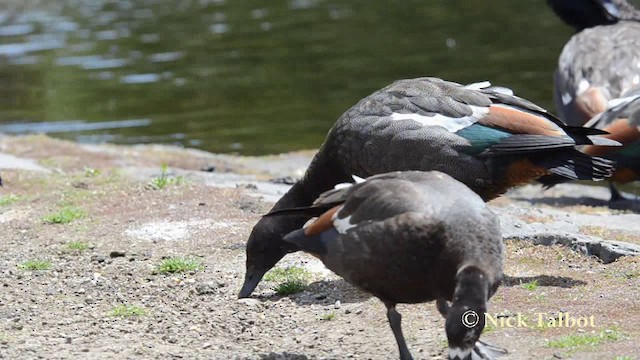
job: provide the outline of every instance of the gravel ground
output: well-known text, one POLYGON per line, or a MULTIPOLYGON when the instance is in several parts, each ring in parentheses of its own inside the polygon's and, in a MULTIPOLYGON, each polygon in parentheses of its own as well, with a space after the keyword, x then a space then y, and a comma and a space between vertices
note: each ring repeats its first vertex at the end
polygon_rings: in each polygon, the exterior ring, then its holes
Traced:
MULTIPOLYGON (((0 160, 0 171, 6 186, 0 189, 0 286, 0 357, 9 359, 56 358, 164 359, 171 358, 206 359, 396 359, 397 349, 381 303, 326 271, 316 259, 300 253, 288 255, 278 266, 301 266, 313 274, 305 291, 282 297, 273 290, 274 283, 263 282, 251 299, 236 300, 244 272, 244 243, 253 225, 288 185, 264 181, 271 178, 300 175, 313 152, 257 158, 244 158, 157 146, 85 146, 38 136, 23 137, 0 137, 0 152, 12 155, 10 166, 0 160), (197 270, 171 274, 159 273, 159 265, 171 255, 198 259, 204 266, 197 270), (65 224, 50 224, 46 217, 63 209, 80 210, 79 218, 65 224), (150 184, 162 176, 162 164, 169 164, 167 185, 160 189, 150 184), (138 313, 123 317, 113 313, 123 305, 138 313), (45 270, 33 270, 35 260, 41 260, 45 270), (70 249, 79 243, 87 245, 86 249, 70 249)), ((625 256, 607 264, 562 245, 545 246, 522 240, 529 231, 566 232, 639 245, 639 219, 633 203, 618 211, 605 207, 606 190, 571 184, 543 193, 538 186, 526 187, 492 202, 508 233, 504 283, 490 303, 489 312, 506 320, 524 316, 527 327, 489 326, 482 339, 510 350, 506 359, 634 359, 639 354, 640 262, 637 256, 625 256), (558 318, 558 313, 594 318, 594 327, 549 326, 548 318, 558 318), (579 192, 586 193, 591 200, 585 202, 579 192)), ((445 359, 446 342, 443 321, 433 304, 400 306, 407 343, 417 359, 445 359)))

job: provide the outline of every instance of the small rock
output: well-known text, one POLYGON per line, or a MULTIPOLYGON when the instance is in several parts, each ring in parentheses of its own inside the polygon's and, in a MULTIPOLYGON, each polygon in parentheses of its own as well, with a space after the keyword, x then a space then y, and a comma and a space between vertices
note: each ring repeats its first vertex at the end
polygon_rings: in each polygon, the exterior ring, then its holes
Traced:
POLYGON ((214 294, 217 292, 217 288, 218 288, 214 283, 210 282, 208 283, 200 284, 196 285, 195 290, 198 295, 203 295, 214 294))
POLYGON ((72 342, 72 338, 70 337, 66 337, 65 339, 65 343, 67 344, 71 344, 72 342))
POLYGON ((341 302, 338 300, 337 300, 334 305, 335 310, 336 309, 340 309, 341 305, 341 302))
POLYGON ((106 261, 106 257, 102 255, 98 255, 96 254, 91 256, 91 262, 104 263, 106 261))
POLYGON ((202 349, 208 349, 212 347, 212 344, 208 342, 207 342, 202 345, 202 349))
POLYGON ((558 359, 562 359, 563 358, 562 355, 556 352, 556 353, 553 354, 553 357, 558 359))
POLYGON ((113 251, 109 253, 110 258, 122 257, 126 256, 126 252, 122 251, 113 251))
POLYGON ((200 171, 207 172, 214 172, 216 171, 216 167, 212 165, 208 165, 201 168, 200 171))
POLYGON ((321 300, 326 299, 327 295, 326 293, 319 293, 315 295, 315 299, 317 300, 321 300))
POLYGON ((261 304, 259 300, 250 298, 244 298, 242 299, 238 299, 237 302, 240 303, 241 303, 253 308, 254 307, 259 307, 261 304))
POLYGON ((76 293, 78 294, 82 294, 86 293, 86 290, 83 288, 81 288, 77 290, 76 293))
POLYGON ((345 309, 345 314, 350 314, 351 312, 351 310, 347 309, 345 309))

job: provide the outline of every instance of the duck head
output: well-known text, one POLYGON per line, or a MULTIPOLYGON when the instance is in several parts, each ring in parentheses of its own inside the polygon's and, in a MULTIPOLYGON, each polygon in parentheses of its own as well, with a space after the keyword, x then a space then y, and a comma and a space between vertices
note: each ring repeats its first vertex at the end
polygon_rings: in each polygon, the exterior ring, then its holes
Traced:
POLYGON ((573 27, 578 31, 595 26, 613 24, 620 20, 620 10, 618 4, 613 0, 547 0, 548 4, 559 17, 567 24, 573 27))
POLYGON ((289 227, 283 227, 289 222, 294 219, 289 219, 281 217, 263 217, 256 225, 253 229, 246 244, 246 271, 243 285, 238 295, 239 299, 249 297, 267 271, 273 267, 282 258, 288 253, 294 250, 292 245, 281 240, 284 235, 290 231, 289 227))
POLYGON ((477 343, 484 328, 485 322, 486 305, 489 293, 489 286, 487 277, 481 270, 475 267, 470 266, 459 271, 456 280, 456 285, 452 304, 447 313, 445 326, 449 347, 449 360, 464 360, 491 359, 490 354, 483 354, 477 343))

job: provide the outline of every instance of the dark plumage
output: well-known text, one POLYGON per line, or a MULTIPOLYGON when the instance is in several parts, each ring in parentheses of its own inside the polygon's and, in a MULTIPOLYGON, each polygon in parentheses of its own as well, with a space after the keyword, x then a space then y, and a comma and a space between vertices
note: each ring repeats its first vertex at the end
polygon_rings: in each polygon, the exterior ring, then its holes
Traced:
MULTIPOLYGON (((448 174, 468 186, 485 200, 495 198, 511 187, 527 183, 547 174, 555 174, 572 179, 589 179, 600 180, 610 175, 611 162, 582 154, 574 146, 582 144, 614 145, 618 143, 596 136, 605 133, 599 130, 568 126, 535 104, 513 95, 509 89, 491 86, 485 82, 465 86, 435 78, 419 78, 398 81, 366 97, 342 115, 333 127, 303 178, 274 206, 273 210, 310 205, 317 196, 340 182, 349 181, 351 173, 363 177, 395 170, 437 170, 448 174)), ((247 274, 239 297, 249 296, 266 271, 273 267, 287 252, 296 251, 295 247, 282 241, 282 235, 302 226, 309 216, 303 214, 285 219, 263 217, 254 228, 247 243, 247 274)))
MULTIPOLYGON (((625 0, 549 0, 549 4, 567 24, 575 27, 578 31, 565 46, 560 56, 554 80, 555 84, 554 96, 556 107, 561 118, 569 124, 581 126, 588 122, 586 126, 611 132, 606 137, 621 142, 624 146, 617 148, 607 148, 588 146, 582 151, 587 154, 601 156, 617 162, 612 181, 622 183, 640 179, 640 86, 640 48, 637 43, 640 38, 640 12, 625 0), (578 27, 574 19, 583 18, 578 27), (605 19, 604 13, 612 15, 605 19)), ((551 175, 540 180, 547 186, 566 181, 566 178, 551 175)))
POLYGON ((502 260, 503 244, 498 220, 479 196, 448 175, 438 172, 409 171, 377 175, 357 184, 324 193, 308 208, 302 208, 291 211, 277 211, 267 216, 301 213, 322 213, 314 222, 285 236, 284 240, 321 259, 326 266, 352 284, 378 297, 388 307, 387 316, 399 347, 401 359, 412 359, 401 331, 401 317, 394 307, 399 303, 418 303, 437 300, 439 309, 446 318, 446 329, 451 359, 488 359, 501 351, 478 341, 483 328, 487 301, 496 292, 502 277, 502 260))

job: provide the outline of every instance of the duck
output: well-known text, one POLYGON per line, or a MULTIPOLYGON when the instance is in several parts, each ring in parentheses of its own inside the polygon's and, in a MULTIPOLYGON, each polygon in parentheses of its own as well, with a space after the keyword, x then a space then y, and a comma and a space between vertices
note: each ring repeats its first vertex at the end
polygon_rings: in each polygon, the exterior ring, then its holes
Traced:
MULTIPOLYGON (((613 175, 610 179, 611 201, 615 201, 623 198, 613 184, 622 184, 640 179, 640 112, 637 96, 640 91, 640 48, 636 45, 640 36, 640 12, 625 0, 548 0, 548 4, 566 24, 577 30, 564 47, 559 57, 557 69, 554 76, 554 101, 559 117, 568 124, 575 126, 585 126, 604 130, 610 133, 604 137, 619 141, 623 146, 615 148, 604 148, 596 146, 585 146, 583 152, 590 155, 597 155, 616 161, 616 166, 613 175)), ((569 179, 552 175, 541 179, 542 183, 548 187, 569 179)))
MULTIPOLYGON (((607 132, 597 129, 569 126, 536 104, 514 95, 510 89, 493 85, 486 81, 464 85, 433 77, 423 77, 396 81, 364 98, 342 115, 333 126, 301 179, 293 185, 274 206, 272 210, 309 206, 322 193, 339 183, 348 182, 352 174, 365 178, 372 175, 403 170, 441 171, 462 182, 487 202, 513 187, 531 182, 544 175, 554 174, 571 179, 603 180, 611 175, 612 161, 580 153, 576 145, 591 145, 616 146, 617 142, 600 136, 607 132)), ((310 218, 302 214, 285 218, 262 217, 253 228, 246 244, 246 273, 238 298, 249 297, 266 272, 288 253, 297 251, 296 247, 281 239, 284 235, 302 226, 310 218)))
POLYGON ((320 195, 311 206, 276 210, 264 216, 269 217, 302 214, 315 217, 303 227, 284 236, 283 240, 320 259, 326 267, 353 285, 375 296, 383 302, 387 309, 387 318, 397 343, 401 360, 412 359, 401 329, 401 314, 395 309, 398 303, 413 304, 436 300, 438 310, 445 318, 445 330, 447 335, 449 359, 493 359, 507 351, 479 341, 485 322, 488 301, 498 289, 502 276, 503 242, 498 218, 478 195, 449 175, 436 171, 399 171, 376 175, 363 179, 354 176, 355 183, 338 184, 335 188, 320 195))

